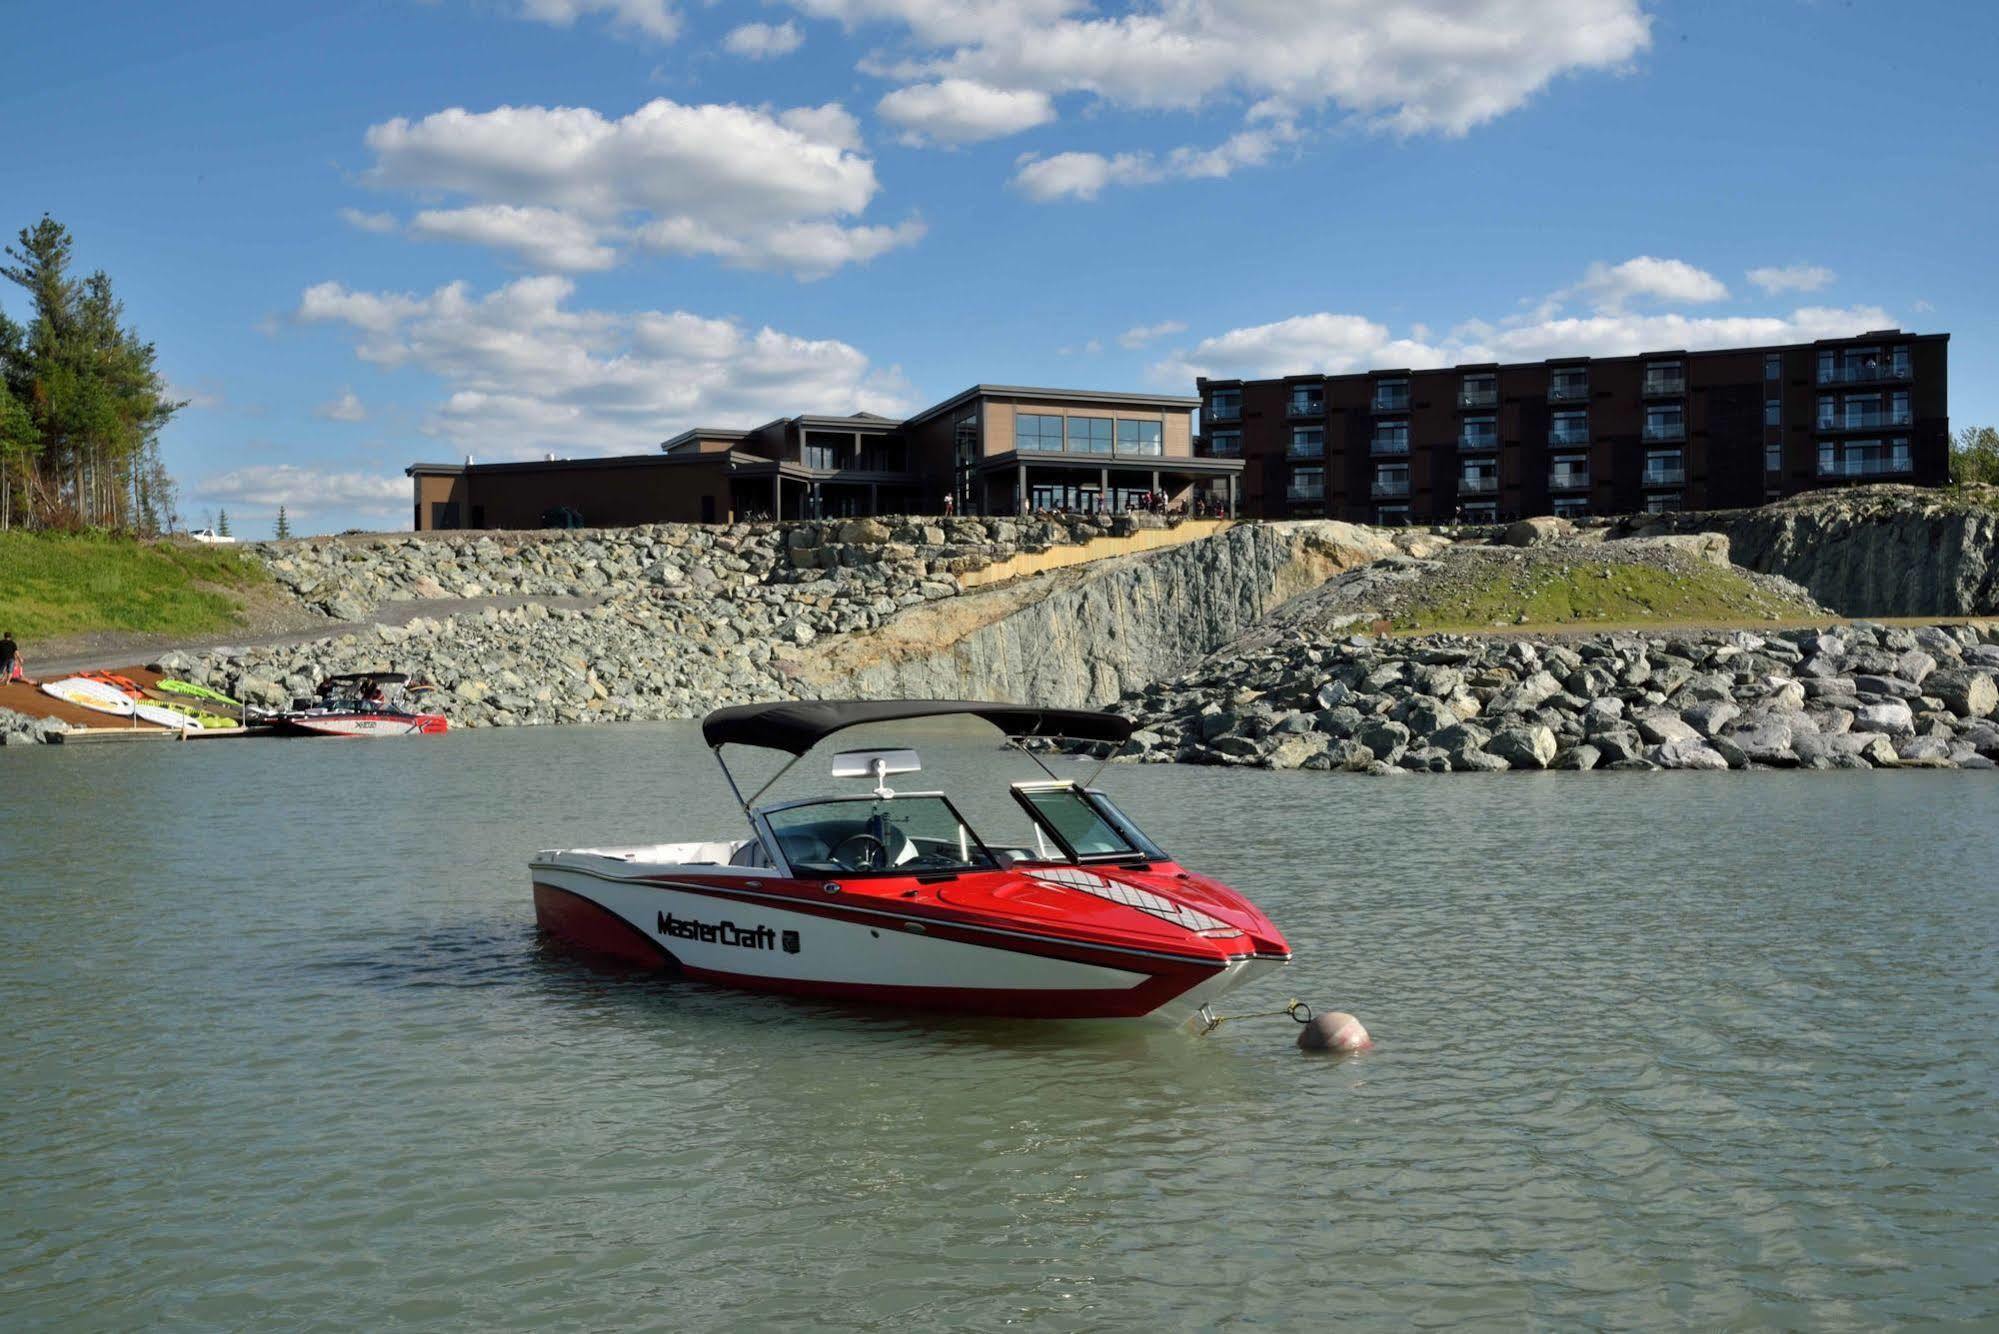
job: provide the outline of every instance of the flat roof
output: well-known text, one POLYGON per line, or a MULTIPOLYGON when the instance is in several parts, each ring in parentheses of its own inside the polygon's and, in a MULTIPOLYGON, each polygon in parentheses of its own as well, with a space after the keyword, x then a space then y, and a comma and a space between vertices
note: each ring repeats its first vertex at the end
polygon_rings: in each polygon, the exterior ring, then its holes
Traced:
POLYGON ((907 418, 904 424, 913 426, 976 398, 987 397, 1022 397, 1054 402, 1071 402, 1089 404, 1125 404, 1135 406, 1194 409, 1200 407, 1200 398, 1190 396, 1069 389, 980 383, 907 418))
POLYGON ((469 470, 484 472, 522 472, 640 466, 678 466, 734 460, 735 451, 712 451, 707 453, 677 454, 654 453, 479 463, 452 464, 432 463, 415 463, 405 468, 405 476, 461 476, 469 470))
POLYGON ((742 439, 751 433, 747 430, 731 428, 690 428, 660 443, 659 448, 662 452, 671 451, 680 445, 706 439, 715 439, 733 442, 742 439))
POLYGON ((1290 380, 1309 381, 1353 379, 1384 375, 1397 376, 1448 373, 1483 373, 1541 367, 1584 366, 1595 363, 1644 361, 1665 358, 1695 358, 1742 355, 1746 353, 1778 352, 1863 344, 1888 339, 1912 341, 1949 341, 1948 332, 1923 334, 1895 329, 1881 329, 1855 335, 1784 344, 1759 344, 1694 350, 1667 348, 1607 356, 1569 355, 1513 363, 1479 362, 1430 367, 1375 367, 1345 372, 1301 372, 1265 377, 1198 377, 1197 385, 1231 385, 1276 383, 1290 380))

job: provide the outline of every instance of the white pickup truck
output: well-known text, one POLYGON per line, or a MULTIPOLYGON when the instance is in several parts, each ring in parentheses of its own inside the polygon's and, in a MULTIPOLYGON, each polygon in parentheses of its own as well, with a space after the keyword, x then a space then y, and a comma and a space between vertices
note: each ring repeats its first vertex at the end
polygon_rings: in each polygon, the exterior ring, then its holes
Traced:
POLYGON ((214 530, 209 528, 190 530, 189 537, 193 540, 200 543, 215 544, 235 544, 237 540, 232 536, 218 533, 214 530))

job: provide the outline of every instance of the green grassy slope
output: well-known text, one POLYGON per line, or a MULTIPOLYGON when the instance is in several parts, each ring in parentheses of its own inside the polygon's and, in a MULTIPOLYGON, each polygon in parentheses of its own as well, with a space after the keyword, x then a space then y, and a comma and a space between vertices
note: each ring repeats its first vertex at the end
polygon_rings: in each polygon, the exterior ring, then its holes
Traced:
POLYGON ((223 631, 237 623, 242 596, 266 583, 267 577, 257 561, 235 550, 168 541, 146 542, 94 534, 0 533, 0 631, 11 631, 29 652, 34 641, 99 631, 195 635, 223 631))
POLYGON ((1810 615, 1812 609, 1760 590, 1734 569, 1704 565, 1683 572, 1639 563, 1600 566, 1590 561, 1565 567, 1552 566, 1491 574, 1420 597, 1393 620, 1395 630, 1477 630, 1518 623, 1537 626, 1673 624, 1723 624, 1810 615))

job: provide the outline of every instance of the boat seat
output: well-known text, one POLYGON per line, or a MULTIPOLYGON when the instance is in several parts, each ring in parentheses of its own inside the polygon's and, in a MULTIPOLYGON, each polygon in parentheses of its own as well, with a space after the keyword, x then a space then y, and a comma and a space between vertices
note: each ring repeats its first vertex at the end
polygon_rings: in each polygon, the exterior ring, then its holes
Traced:
POLYGON ((759 839, 751 838, 739 845, 729 859, 728 864, 732 866, 765 869, 770 869, 772 864, 759 839))

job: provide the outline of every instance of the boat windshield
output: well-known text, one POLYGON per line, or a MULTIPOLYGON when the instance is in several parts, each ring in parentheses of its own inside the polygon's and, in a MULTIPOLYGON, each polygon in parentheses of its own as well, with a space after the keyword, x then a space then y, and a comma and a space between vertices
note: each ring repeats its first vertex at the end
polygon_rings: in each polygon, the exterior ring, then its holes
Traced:
POLYGON ((762 811, 787 861, 796 874, 915 874, 994 869, 998 864, 949 801, 940 795, 902 795, 886 798, 874 796, 803 802, 762 811))
POLYGON ((1019 784, 1014 787, 1015 797, 1058 842, 1071 859, 1078 862, 1133 857, 1164 859, 1166 855, 1105 797, 1067 783, 1044 784, 1019 784))

